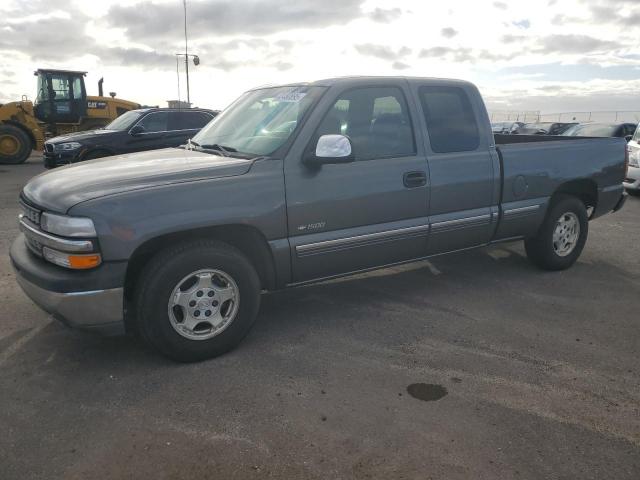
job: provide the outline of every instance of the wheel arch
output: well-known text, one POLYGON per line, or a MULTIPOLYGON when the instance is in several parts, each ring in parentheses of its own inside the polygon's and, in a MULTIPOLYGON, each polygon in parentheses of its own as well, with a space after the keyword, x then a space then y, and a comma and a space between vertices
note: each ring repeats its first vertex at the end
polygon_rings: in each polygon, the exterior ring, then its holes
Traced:
POLYGON ((248 258, 256 270, 260 279, 262 288, 268 290, 276 288, 276 274, 273 256, 266 238, 256 227, 240 224, 230 224, 170 233, 161 235, 148 240, 143 243, 135 249, 128 262, 125 280, 125 294, 130 300, 137 280, 144 267, 153 256, 165 248, 174 244, 199 239, 218 240, 236 248, 248 258))
POLYGON ((576 179, 560 184, 556 189, 551 197, 550 204, 552 204, 562 195, 571 195, 580 199, 587 209, 592 208, 595 212, 598 202, 598 190, 596 182, 591 179, 576 179))

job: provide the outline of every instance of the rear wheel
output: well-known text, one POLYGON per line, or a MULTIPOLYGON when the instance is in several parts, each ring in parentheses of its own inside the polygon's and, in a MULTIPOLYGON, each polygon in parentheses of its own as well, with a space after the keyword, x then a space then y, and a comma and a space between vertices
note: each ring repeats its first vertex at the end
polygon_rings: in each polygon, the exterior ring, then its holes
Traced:
POLYGON ((536 236, 525 240, 525 248, 528 258, 537 266, 546 270, 564 270, 573 265, 580 255, 586 242, 588 234, 588 218, 585 206, 581 200, 569 195, 560 195, 555 198, 545 219, 536 236))
POLYGON ((153 347, 172 359, 180 361, 197 361, 221 355, 237 346, 251 328, 257 315, 260 297, 260 283, 257 273, 247 258, 235 248, 221 242, 202 240, 182 244, 164 251, 154 257, 144 269, 138 281, 135 299, 137 326, 143 338, 153 347))
POLYGON ((25 132, 19 128, 12 125, 0 125, 0 163, 5 164, 20 164, 26 161, 31 154, 32 146, 31 140, 25 132))

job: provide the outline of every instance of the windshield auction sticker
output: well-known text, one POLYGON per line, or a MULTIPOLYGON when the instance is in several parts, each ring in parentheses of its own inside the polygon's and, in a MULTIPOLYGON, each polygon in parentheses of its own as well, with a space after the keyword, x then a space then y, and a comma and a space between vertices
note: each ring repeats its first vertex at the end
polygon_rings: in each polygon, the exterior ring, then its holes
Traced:
POLYGON ((289 102, 296 103, 300 101, 307 93, 299 92, 294 90, 290 90, 292 91, 282 93, 276 96, 276 100, 282 102, 289 102))

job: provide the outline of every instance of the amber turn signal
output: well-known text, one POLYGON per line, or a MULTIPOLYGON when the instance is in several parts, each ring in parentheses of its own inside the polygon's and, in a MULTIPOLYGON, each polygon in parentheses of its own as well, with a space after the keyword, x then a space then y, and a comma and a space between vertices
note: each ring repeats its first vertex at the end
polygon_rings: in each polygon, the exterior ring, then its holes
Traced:
POLYGON ((47 247, 43 247, 43 256, 49 261, 60 266, 72 269, 90 269, 99 266, 101 262, 101 255, 96 253, 90 254, 73 254, 62 252, 47 247))

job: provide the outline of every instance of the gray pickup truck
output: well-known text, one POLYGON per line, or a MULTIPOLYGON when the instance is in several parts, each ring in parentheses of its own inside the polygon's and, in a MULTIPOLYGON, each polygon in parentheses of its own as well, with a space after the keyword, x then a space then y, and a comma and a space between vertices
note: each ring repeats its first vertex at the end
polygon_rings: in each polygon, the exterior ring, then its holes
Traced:
POLYGON ((136 332, 159 351, 176 360, 191 361, 217 356, 235 347, 249 331, 257 315, 262 291, 269 291, 504 241, 523 239, 529 259, 541 269, 564 270, 577 260, 586 242, 589 220, 623 207, 627 149, 624 139, 602 138, 494 135, 482 99, 474 85, 463 81, 420 78, 353 77, 256 89, 246 92, 183 147, 90 161, 45 173, 32 179, 21 192, 20 234, 11 247, 11 258, 20 286, 35 303, 69 326, 109 333, 136 332))

